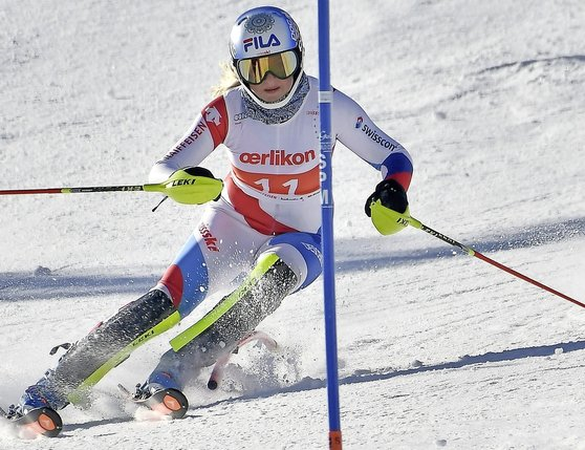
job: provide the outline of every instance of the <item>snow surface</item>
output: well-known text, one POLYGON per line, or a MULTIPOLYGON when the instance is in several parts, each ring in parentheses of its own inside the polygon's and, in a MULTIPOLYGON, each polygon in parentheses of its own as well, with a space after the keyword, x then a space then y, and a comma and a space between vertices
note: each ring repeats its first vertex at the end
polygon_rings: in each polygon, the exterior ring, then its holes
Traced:
MULTIPOLYGON (((581 301, 585 301, 584 259, 585 247, 585 3, 581 0, 370 0, 366 2, 331 2, 332 84, 358 100, 377 123, 409 149, 416 164, 410 195, 412 214, 430 226, 581 301)), ((342 432, 346 449, 585 449, 585 310, 459 252, 415 228, 391 237, 379 237, 363 212, 363 203, 378 180, 376 173, 340 145, 335 154, 337 292, 342 432)), ((235 16, 258 1, 190 1, 0 0, 0 189, 144 183, 152 163, 178 139, 207 100, 220 74, 219 62, 227 60, 227 37, 235 16)), ((157 280, 196 224, 203 209, 165 203, 153 214, 159 196, 139 193, 1 197, 0 201, 0 380, 0 405, 16 402, 22 390, 57 361, 47 353, 53 345, 77 339, 125 303, 138 297, 157 280)), ((283 352, 274 356, 258 346, 246 348, 231 361, 225 382, 217 392, 206 391, 204 379, 187 390, 192 406, 185 419, 169 423, 137 420, 133 408, 121 401, 115 387, 120 382, 130 387, 144 379, 178 330, 143 347, 97 386, 95 404, 88 410, 65 408, 62 437, 23 442, 0 428, 0 449, 311 449, 328 448, 322 286, 319 282, 293 297, 259 327, 277 339, 283 352)), ((307 72, 317 74, 316 1, 277 1, 296 17, 305 36, 307 72)), ((204 163, 219 176, 226 174, 226 156, 219 151, 204 163)))

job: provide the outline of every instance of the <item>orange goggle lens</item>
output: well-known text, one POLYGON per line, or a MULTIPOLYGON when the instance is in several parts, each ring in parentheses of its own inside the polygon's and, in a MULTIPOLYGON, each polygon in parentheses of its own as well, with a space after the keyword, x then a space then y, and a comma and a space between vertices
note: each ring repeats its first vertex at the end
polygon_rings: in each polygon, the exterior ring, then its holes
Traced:
POLYGON ((260 84, 269 72, 280 79, 285 79, 291 76, 297 70, 299 62, 297 55, 294 51, 286 51, 281 53, 255 58, 241 60, 236 64, 241 77, 247 82, 251 84, 260 84))

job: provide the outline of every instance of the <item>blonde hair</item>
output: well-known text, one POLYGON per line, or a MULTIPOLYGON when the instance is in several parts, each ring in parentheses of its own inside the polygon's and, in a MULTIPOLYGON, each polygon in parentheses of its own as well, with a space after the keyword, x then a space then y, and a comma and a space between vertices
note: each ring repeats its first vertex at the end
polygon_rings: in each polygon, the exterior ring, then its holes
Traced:
POLYGON ((227 62, 220 63, 222 73, 220 79, 219 84, 212 87, 212 93, 214 98, 218 97, 226 93, 228 90, 238 86, 241 84, 235 72, 233 65, 227 62))

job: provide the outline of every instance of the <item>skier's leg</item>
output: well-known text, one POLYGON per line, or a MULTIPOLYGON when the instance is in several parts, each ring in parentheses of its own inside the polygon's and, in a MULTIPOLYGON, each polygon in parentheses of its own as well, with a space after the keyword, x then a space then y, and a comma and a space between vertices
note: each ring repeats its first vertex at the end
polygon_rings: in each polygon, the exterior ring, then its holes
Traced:
POLYGON ((70 402, 83 403, 87 389, 99 381, 108 371, 126 359, 135 348, 174 325, 179 319, 176 309, 167 295, 160 290, 152 290, 137 300, 126 305, 112 317, 95 328, 85 337, 73 345, 61 358, 56 368, 46 372, 45 376, 34 385, 27 388, 20 401, 23 412, 42 406, 48 406, 56 410, 63 408, 70 402))
POLYGON ((221 200, 208 208, 197 227, 191 239, 196 245, 185 246, 176 259, 169 267, 159 282, 156 287, 168 293, 174 304, 179 305, 178 309, 182 318, 191 313, 206 297, 220 289, 224 289, 231 281, 247 269, 254 261, 254 252, 267 238, 249 227, 240 216, 228 207, 221 200))
POLYGON ((157 367, 148 379, 148 386, 152 389, 158 389, 162 386, 182 389, 186 383, 198 374, 200 369, 214 364, 218 358, 226 352, 233 350, 238 342, 250 332, 254 330, 261 321, 276 310, 284 298, 294 287, 297 283, 297 278, 293 271, 277 257, 269 269, 256 283, 252 284, 244 282, 247 286, 243 289, 239 288, 221 300, 218 306, 234 296, 238 297, 234 305, 200 334, 179 351, 170 350, 163 355, 157 367))
MULTIPOLYGON (((73 345, 60 360, 56 368, 48 371, 43 378, 26 390, 20 401, 22 412, 42 406, 49 406, 54 409, 61 409, 69 403, 82 403, 86 398, 87 390, 94 385, 111 369, 126 359, 135 348, 173 326, 183 317, 189 314, 214 288, 223 277, 233 277, 240 271, 239 264, 224 265, 221 274, 216 269, 211 277, 208 271, 208 256, 219 252, 219 243, 213 244, 213 237, 209 236, 209 231, 203 224, 189 239, 174 262, 167 271, 155 289, 119 310, 115 315, 95 328, 85 337, 73 345)), ((213 223, 217 212, 212 208, 206 214, 202 223, 213 223)))
POLYGON ((181 390, 188 382, 199 374, 202 368, 214 364, 220 356, 233 350, 239 341, 255 329, 262 320, 274 312, 288 294, 307 286, 317 278, 321 272, 320 235, 305 233, 288 233, 269 239, 261 248, 260 264, 264 263, 263 257, 267 255, 277 255, 270 267, 256 283, 248 283, 246 279, 242 286, 219 302, 217 308, 235 296, 239 297, 231 309, 176 353, 173 349, 166 352, 144 386, 146 396, 150 387, 153 391, 162 387, 181 390))

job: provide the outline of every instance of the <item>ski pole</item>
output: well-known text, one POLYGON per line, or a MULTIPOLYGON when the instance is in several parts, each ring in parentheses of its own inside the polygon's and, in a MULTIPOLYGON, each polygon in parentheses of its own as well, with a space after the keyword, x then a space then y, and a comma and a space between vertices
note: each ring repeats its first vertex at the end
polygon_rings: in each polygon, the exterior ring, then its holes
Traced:
POLYGON ((405 227, 409 225, 415 228, 423 231, 455 247, 457 247, 470 256, 475 257, 493 266, 559 297, 581 307, 585 308, 585 304, 544 284, 502 264, 482 254, 476 250, 453 239, 427 226, 420 221, 412 217, 408 211, 402 214, 379 205, 379 200, 372 205, 372 208, 376 208, 388 218, 405 227))
POLYGON ((87 187, 67 187, 53 188, 31 189, 4 190, 0 190, 0 195, 19 195, 42 194, 60 194, 83 193, 105 192, 128 191, 145 191, 145 185, 124 185, 122 186, 109 186, 87 187))
POLYGON ((170 178, 161 183, 138 185, 99 186, 93 187, 67 187, 32 189, 0 190, 0 195, 20 195, 43 194, 64 194, 106 192, 133 192, 140 191, 161 193, 171 198, 178 203, 187 204, 202 204, 217 198, 220 194, 223 187, 223 181, 212 176, 195 172, 190 173, 185 170, 178 170, 172 174, 170 178))

